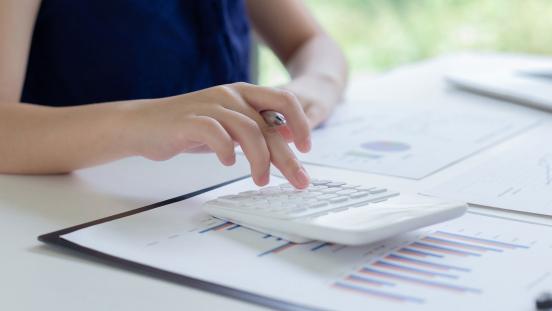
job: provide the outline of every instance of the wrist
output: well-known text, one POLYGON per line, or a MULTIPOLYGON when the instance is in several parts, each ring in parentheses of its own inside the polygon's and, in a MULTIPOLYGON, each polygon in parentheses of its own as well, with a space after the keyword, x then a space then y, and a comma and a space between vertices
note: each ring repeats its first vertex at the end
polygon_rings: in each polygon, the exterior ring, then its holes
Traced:
POLYGON ((334 75, 323 72, 316 72, 303 76, 304 79, 308 79, 320 86, 321 88, 330 90, 338 94, 342 93, 346 85, 346 80, 338 77, 334 75))
POLYGON ((284 86, 284 88, 296 93, 300 96, 303 94, 315 101, 321 101, 331 106, 335 105, 341 100, 345 84, 341 82, 333 76, 321 73, 311 73, 296 77, 294 79, 284 86))
POLYGON ((138 156, 143 156, 144 152, 143 143, 144 139, 147 135, 147 126, 143 116, 148 114, 149 107, 155 104, 156 99, 148 99, 146 100, 135 100, 113 103, 111 108, 112 112, 111 114, 113 118, 108 122, 107 126, 112 134, 111 136, 115 139, 114 144, 115 148, 123 157, 138 156))

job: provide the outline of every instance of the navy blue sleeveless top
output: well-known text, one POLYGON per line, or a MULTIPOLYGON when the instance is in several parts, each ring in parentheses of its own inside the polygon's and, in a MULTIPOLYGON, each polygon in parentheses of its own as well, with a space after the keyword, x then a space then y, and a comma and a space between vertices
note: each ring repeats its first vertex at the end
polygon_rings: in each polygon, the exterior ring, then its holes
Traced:
POLYGON ((249 25, 244 0, 75 0, 43 0, 36 21, 21 102, 55 106, 77 105, 109 101, 163 97, 185 93, 215 85, 249 80, 249 25))

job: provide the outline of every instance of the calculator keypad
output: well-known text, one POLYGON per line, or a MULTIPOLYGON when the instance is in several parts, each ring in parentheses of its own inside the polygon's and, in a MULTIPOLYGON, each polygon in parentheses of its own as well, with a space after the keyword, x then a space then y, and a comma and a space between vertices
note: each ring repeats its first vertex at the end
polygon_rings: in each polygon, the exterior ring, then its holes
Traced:
POLYGON ((391 191, 385 188, 375 187, 366 188, 356 185, 349 185, 343 182, 313 179, 310 186, 303 190, 298 190, 288 183, 277 186, 270 186, 256 190, 244 191, 234 195, 226 195, 205 203, 211 207, 228 209, 261 216, 283 219, 287 219, 316 216, 346 210, 350 208, 369 207, 371 202, 381 202, 391 197, 398 196, 398 192, 391 191))

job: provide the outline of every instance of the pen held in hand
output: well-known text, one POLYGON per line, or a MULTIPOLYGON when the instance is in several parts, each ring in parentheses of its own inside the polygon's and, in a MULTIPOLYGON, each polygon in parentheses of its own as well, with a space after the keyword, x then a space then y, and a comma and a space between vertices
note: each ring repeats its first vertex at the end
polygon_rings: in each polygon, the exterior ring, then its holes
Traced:
POLYGON ((265 121, 269 126, 274 127, 282 126, 286 124, 286 120, 284 116, 280 113, 275 111, 270 110, 266 110, 260 112, 265 121))

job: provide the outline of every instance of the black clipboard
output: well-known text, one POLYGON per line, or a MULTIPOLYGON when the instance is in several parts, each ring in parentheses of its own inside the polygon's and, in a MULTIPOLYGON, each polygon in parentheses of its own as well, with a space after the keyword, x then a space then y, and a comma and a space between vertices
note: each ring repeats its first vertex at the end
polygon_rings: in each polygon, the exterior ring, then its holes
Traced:
POLYGON ((213 186, 187 194, 156 203, 136 209, 100 219, 53 232, 39 236, 38 240, 47 244, 63 247, 75 251, 75 255, 79 254, 83 254, 90 259, 95 259, 99 262, 144 275, 161 279, 174 283, 198 289, 255 304, 279 310, 321 310, 310 306, 301 305, 277 299, 214 283, 201 280, 191 277, 167 271, 114 256, 88 248, 79 245, 64 239, 60 236, 85 228, 136 214, 170 204, 181 201, 215 189, 250 177, 249 175, 238 178, 213 186))

